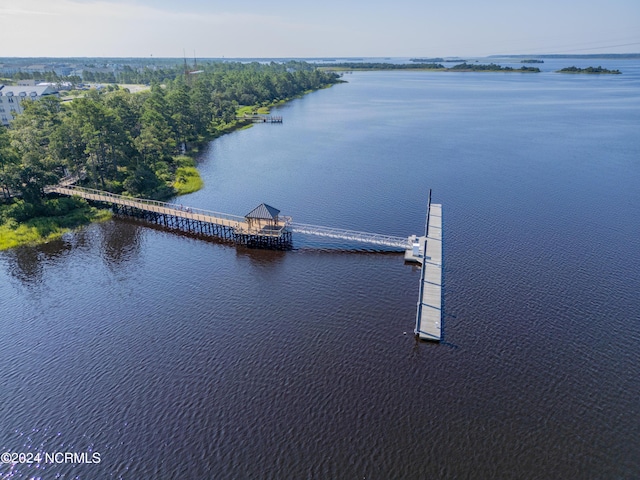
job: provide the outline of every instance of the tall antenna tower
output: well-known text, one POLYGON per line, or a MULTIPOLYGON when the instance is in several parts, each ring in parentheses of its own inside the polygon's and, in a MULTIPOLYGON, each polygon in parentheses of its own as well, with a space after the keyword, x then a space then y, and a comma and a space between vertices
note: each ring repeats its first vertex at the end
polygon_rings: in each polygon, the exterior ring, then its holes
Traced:
POLYGON ((204 72, 197 69, 197 61, 195 55, 195 49, 194 52, 194 67, 192 71, 187 64, 186 56, 186 52, 183 48, 184 62, 184 68, 185 82, 188 86, 192 86, 192 79, 195 75, 204 72))

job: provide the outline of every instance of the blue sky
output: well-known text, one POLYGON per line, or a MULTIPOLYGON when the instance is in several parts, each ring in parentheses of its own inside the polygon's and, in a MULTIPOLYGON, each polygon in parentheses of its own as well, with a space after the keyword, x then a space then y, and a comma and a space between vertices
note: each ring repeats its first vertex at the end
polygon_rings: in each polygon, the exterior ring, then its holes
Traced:
POLYGON ((313 2, 282 0, 215 1, 211 0, 0 0, 0 56, 70 56, 181 57, 185 49, 188 56, 209 57, 316 57, 423 56, 484 56, 493 54, 566 53, 609 53, 640 52, 640 0, 487 0, 483 2, 467 0, 412 0, 378 1, 318 0, 313 2))

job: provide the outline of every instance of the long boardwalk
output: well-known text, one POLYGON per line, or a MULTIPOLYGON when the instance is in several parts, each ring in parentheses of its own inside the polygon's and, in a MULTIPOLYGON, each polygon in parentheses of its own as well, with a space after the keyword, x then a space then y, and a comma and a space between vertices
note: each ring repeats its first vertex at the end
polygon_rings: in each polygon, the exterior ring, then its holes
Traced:
POLYGON ((438 341, 442 338, 441 326, 442 316, 442 204, 430 204, 429 209, 426 237, 420 237, 420 241, 423 242, 421 250, 423 251, 419 296, 417 309, 415 333, 420 339, 438 341))
POLYGON ((54 193, 66 196, 77 196, 92 202, 97 202, 112 205, 117 214, 140 218, 171 229, 183 231, 191 233, 216 236, 234 241, 238 244, 250 246, 287 249, 291 247, 291 233, 288 227, 291 220, 289 217, 280 217, 267 226, 259 222, 251 223, 247 217, 243 217, 199 209, 153 200, 131 198, 103 191, 88 188, 73 186, 54 186, 46 189, 47 193, 54 193))
POLYGON ((77 196, 91 201, 111 204, 134 208, 145 211, 162 214, 195 221, 200 221, 219 225, 240 230, 247 227, 245 218, 221 213, 195 209, 176 204, 144 199, 139 199, 127 197, 103 191, 80 187, 64 186, 57 186, 48 188, 48 192, 68 196, 77 196))
POLYGON ((68 196, 78 196, 87 200, 112 205, 117 214, 140 218, 168 228, 207 235, 213 235, 233 240, 242 245, 272 248, 291 248, 291 233, 297 233, 341 239, 400 249, 410 248, 409 239, 402 237, 355 231, 312 225, 293 223, 290 217, 280 216, 267 227, 263 224, 248 221, 247 217, 243 217, 199 209, 158 201, 127 197, 99 190, 64 184, 47 188, 47 192, 68 196))

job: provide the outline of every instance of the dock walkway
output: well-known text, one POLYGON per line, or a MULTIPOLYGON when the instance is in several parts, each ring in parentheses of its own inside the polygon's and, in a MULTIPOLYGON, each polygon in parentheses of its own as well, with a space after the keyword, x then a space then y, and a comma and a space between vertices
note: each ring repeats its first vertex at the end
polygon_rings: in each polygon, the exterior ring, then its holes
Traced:
POLYGON ((427 237, 421 237, 423 253, 420 286, 420 290, 417 309, 415 333, 420 339, 438 341, 442 338, 441 326, 442 314, 442 204, 431 204, 429 208, 429 215, 427 237))
POLYGON ((210 234, 233 240, 242 244, 268 247, 272 246, 281 247, 283 243, 275 240, 282 238, 285 244, 290 246, 292 232, 367 243, 374 245, 402 249, 412 248, 408 238, 304 224, 293 223, 291 217, 278 215, 267 222, 248 218, 158 201, 139 198, 132 198, 104 191, 72 185, 68 182, 46 188, 46 192, 67 196, 76 196, 90 201, 113 205, 115 213, 123 215, 137 217, 166 227, 194 233, 210 234))
POLYGON ((283 116, 278 116, 259 114, 245 114, 236 118, 243 120, 249 120, 255 123, 279 123, 279 124, 283 123, 283 116))

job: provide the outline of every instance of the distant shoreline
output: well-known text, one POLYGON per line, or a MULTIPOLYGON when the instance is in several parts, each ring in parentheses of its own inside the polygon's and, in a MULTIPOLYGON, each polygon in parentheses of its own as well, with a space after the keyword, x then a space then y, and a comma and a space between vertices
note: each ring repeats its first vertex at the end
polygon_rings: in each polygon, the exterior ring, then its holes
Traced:
POLYGON ((356 71, 428 71, 453 72, 503 72, 536 73, 540 73, 540 69, 536 67, 529 67, 523 66, 519 68, 515 68, 507 66, 501 66, 494 63, 488 64, 470 63, 464 62, 451 67, 445 67, 441 64, 435 64, 431 63, 423 64, 416 63, 408 64, 374 63, 338 63, 317 67, 321 70, 334 72, 339 71, 345 72, 356 71))
POLYGON ((560 59, 568 59, 572 58, 583 59, 640 59, 640 53, 631 53, 627 54, 543 54, 539 55, 533 54, 521 55, 523 54, 511 55, 491 55, 485 58, 512 58, 516 59, 527 58, 560 59))

